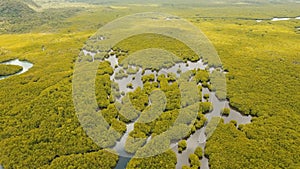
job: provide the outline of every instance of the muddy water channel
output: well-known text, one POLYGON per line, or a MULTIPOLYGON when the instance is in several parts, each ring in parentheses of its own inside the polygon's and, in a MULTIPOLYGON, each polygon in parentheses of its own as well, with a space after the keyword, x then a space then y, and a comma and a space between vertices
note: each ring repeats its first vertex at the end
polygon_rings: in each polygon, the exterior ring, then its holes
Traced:
MULTIPOLYGON (((178 63, 169 68, 163 68, 158 71, 146 70, 142 71, 142 68, 128 65, 130 68, 137 70, 135 74, 128 74, 121 78, 116 78, 118 72, 123 69, 120 65, 119 67, 118 59, 114 54, 108 58, 104 60, 110 62, 111 66, 114 70, 114 74, 111 76, 111 80, 118 84, 120 92, 127 93, 133 91, 139 87, 143 88, 142 75, 155 74, 155 80, 157 80, 158 75, 172 73, 176 75, 178 79, 181 74, 190 70, 199 69, 205 69, 210 72, 214 72, 214 68, 207 68, 207 65, 204 64, 202 60, 196 62, 178 63), (132 87, 128 87, 128 83, 132 83, 132 87)), ((231 108, 228 101, 221 101, 216 97, 215 93, 210 91, 206 88, 202 88, 202 101, 208 101, 213 104, 213 111, 209 113, 205 114, 208 122, 214 117, 220 117, 224 119, 224 123, 228 123, 232 120, 236 121, 237 125, 242 124, 246 124, 251 122, 251 116, 245 116, 231 108), (228 116, 222 116, 220 112, 223 108, 230 108, 230 115, 228 116), (209 94, 209 100, 204 100, 203 97, 205 94, 209 94)), ((181 169, 182 165, 189 165, 188 159, 190 154, 194 153, 194 151, 199 145, 205 152, 205 147, 207 139, 208 139, 205 133, 206 126, 198 130, 187 139, 187 149, 181 153, 178 154, 177 143, 171 143, 170 148, 177 154, 177 163, 176 168, 181 169)), ((113 149, 119 153, 120 158, 118 163, 115 169, 124 169, 130 160, 133 155, 126 152, 124 148, 126 140, 129 134, 134 128, 134 123, 129 123, 131 124, 127 124, 127 131, 123 136, 116 144, 113 149)), ((209 168, 209 160, 204 157, 201 160, 201 168, 205 169, 209 168)), ((85 54, 89 54, 94 60, 95 53, 91 53, 87 51, 84 51, 85 54)), ((117 100, 121 101, 122 97, 117 100)), ((226 73, 222 69, 221 72, 226 73)))

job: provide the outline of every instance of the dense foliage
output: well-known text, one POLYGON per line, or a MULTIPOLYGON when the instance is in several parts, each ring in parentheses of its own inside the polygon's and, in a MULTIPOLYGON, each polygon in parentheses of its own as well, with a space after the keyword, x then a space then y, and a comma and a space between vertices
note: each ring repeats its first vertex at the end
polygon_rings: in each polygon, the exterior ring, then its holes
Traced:
POLYGON ((102 169, 108 169, 112 168, 116 166, 116 162, 118 158, 118 157, 115 153, 111 153, 107 152, 104 150, 99 150, 101 151, 82 154, 74 154, 67 156, 60 157, 56 159, 54 159, 50 165, 44 168, 54 169, 52 168, 82 168, 97 169, 101 168, 102 169))
MULTIPOLYGON (((274 168, 278 167, 287 168, 299 168, 299 156, 294 154, 299 154, 299 128, 296 127, 299 120, 299 95, 295 94, 300 90, 299 77, 298 73, 300 70, 296 60, 299 60, 299 47, 295 44, 299 43, 299 35, 294 30, 294 26, 299 25, 299 21, 294 20, 283 22, 273 22, 267 21, 260 23, 253 21, 249 21, 215 18, 217 19, 209 19, 211 23, 204 22, 205 19, 201 19, 195 24, 199 25, 212 41, 216 47, 225 66, 230 71, 227 75, 227 94, 231 105, 243 113, 259 117, 253 119, 252 123, 247 125, 239 125, 240 131, 236 131, 233 122, 231 128, 226 125, 220 125, 208 141, 206 149, 207 155, 209 156, 211 168, 223 168, 223 166, 231 166, 234 168, 274 168), (210 26, 218 22, 222 22, 222 26, 214 28, 210 26), (231 44, 230 48, 227 44, 231 44)), ((287 11, 292 13, 293 7, 288 7, 287 11)), ((288 16, 288 13, 283 15, 288 16)))
POLYGON ((190 166, 193 168, 200 168, 201 164, 200 160, 199 162, 199 157, 198 156, 194 154, 190 154, 189 157, 190 166))
POLYGON ((67 24, 66 21, 61 21, 75 14, 81 10, 81 8, 65 8, 57 10, 55 9, 50 10, 46 9, 42 11, 37 11, 32 8, 36 7, 40 7, 37 4, 30 0, 1 0, 0 5, 0 34, 5 33, 13 33, 30 32, 34 29, 38 29, 42 31, 46 29, 50 31, 54 31, 58 28, 66 27, 67 24), (43 29, 40 29, 42 25, 43 29), (51 29, 48 28, 51 27, 51 29))
POLYGON ((162 56, 160 57, 150 55, 146 52, 143 52, 144 57, 139 57, 139 55, 134 55, 130 57, 130 58, 126 60, 126 55, 120 58, 120 63, 127 64, 134 63, 144 68, 158 70, 162 68, 167 68, 182 60, 185 61, 195 61, 199 60, 199 56, 196 55, 187 45, 180 41, 174 38, 156 34, 146 33, 144 34, 136 35, 126 39, 117 44, 116 46, 122 49, 127 51, 131 54, 144 49, 153 48, 152 50, 156 49, 165 50, 174 54, 169 56, 168 53, 161 51, 162 56), (151 62, 146 62, 147 60, 151 60, 151 62))
POLYGON ((136 158, 131 160, 126 168, 129 169, 143 168, 144 169, 162 169, 171 168, 175 168, 177 161, 176 154, 171 150, 169 150, 165 152, 156 156, 145 158, 136 158))
POLYGON ((1 17, 20 17, 26 15, 36 12, 32 9, 26 4, 21 1, 15 0, 2 0, 0 3, 0 11, 1 17))
MULTIPOLYGON (((84 163, 89 163, 93 164, 93 159, 97 157, 97 165, 101 165, 98 161, 103 161, 103 165, 108 166, 114 166, 117 160, 116 156, 108 155, 112 153, 101 150, 86 134, 81 127, 74 110, 72 99, 72 85, 71 87, 73 62, 78 54, 78 50, 89 34, 85 33, 78 33, 71 36, 60 34, 50 34, 44 35, 40 34, 8 35, 2 35, 0 43, 4 53, 1 57, 2 61, 15 58, 25 59, 34 64, 34 67, 28 72, 17 77, 13 77, 0 81, 1 90, 0 94, 1 98, 0 105, 0 145, 1 149, 0 158, 0 163, 6 168, 46 168, 50 165, 59 167, 75 162, 78 158, 85 157, 84 163), (44 52, 41 48, 42 44, 47 48, 44 52), (60 163, 60 161, 66 161, 66 163, 60 163)), ((78 161, 77 166, 83 162, 78 161)))
POLYGON ((224 108, 221 110, 221 114, 225 116, 229 116, 230 112, 230 108, 224 108))
MULTIPOLYGON (((277 16, 296 17, 299 13, 299 4, 288 5, 239 6, 213 7, 204 8, 159 6, 160 10, 180 15, 191 21, 205 33, 215 46, 228 73, 226 73, 228 98, 232 106, 245 114, 250 114, 254 116, 252 123, 245 125, 239 125, 237 129, 234 123, 225 124, 221 122, 213 133, 207 143, 205 150, 205 156, 209 158, 209 162, 212 169, 227 166, 234 168, 299 168, 300 136, 299 93, 300 89, 299 74, 299 36, 294 29, 299 26, 299 20, 292 20, 280 22, 271 22, 270 18, 277 16), (257 18, 265 19, 262 23, 255 22, 257 18)), ((7 168, 63 168, 71 166, 90 167, 90 165, 106 168, 112 168, 116 165, 117 157, 109 152, 103 150, 94 143, 86 134, 81 127, 74 110, 72 100, 72 75, 75 61, 83 44, 99 26, 110 20, 130 13, 156 9, 150 6, 140 7, 125 6, 127 8, 100 7, 82 11, 82 8, 46 9, 41 12, 34 12, 23 5, 16 4, 16 11, 29 11, 20 18, 8 16, 2 17, 0 23, 0 61, 16 58, 25 59, 33 63, 34 67, 24 74, 0 81, 0 164, 7 168), (3 34, 8 33, 33 32, 29 34, 3 34)), ((138 104, 140 100, 144 102, 150 93, 160 85, 167 93, 167 110, 155 122, 157 127, 152 127, 149 133, 149 126, 137 124, 132 136, 157 135, 165 132, 178 115, 178 111, 172 109, 180 105, 176 98, 178 90, 175 83, 169 85, 168 77, 161 77, 160 83, 151 82, 151 78, 143 80, 146 87, 138 92, 130 94, 131 97, 139 96, 134 102, 134 106, 140 110, 149 111, 145 107, 138 104)), ((102 92, 98 90, 97 98, 103 114, 114 130, 124 134, 126 123, 133 119, 122 118, 116 121, 115 107, 110 104, 113 98, 108 99, 112 91, 102 92)), ((127 168, 175 168, 176 162, 176 155, 171 150, 157 156, 144 159, 137 158, 130 161, 127 168)), ((206 121, 203 113, 211 111, 213 107, 208 101, 200 104, 201 110, 193 124, 199 130, 206 121)), ((99 89, 108 85, 109 79, 102 71, 111 72, 108 64, 104 63, 99 71, 98 82, 99 89)), ((190 157, 191 165, 199 166, 200 150, 190 157)), ((155 42, 156 38, 150 36, 151 42, 155 42)), ((181 133, 180 126, 176 131, 181 133)), ((211 86, 212 91, 217 86, 211 86)), ((198 78, 203 81, 207 80, 198 78)))
POLYGON ((178 152, 180 153, 186 149, 187 147, 187 145, 186 140, 180 140, 182 141, 178 142, 178 152))
POLYGON ((23 68, 21 66, 13 65, 1 65, 0 63, 0 76, 6 76, 15 74, 21 71, 22 71, 23 68))

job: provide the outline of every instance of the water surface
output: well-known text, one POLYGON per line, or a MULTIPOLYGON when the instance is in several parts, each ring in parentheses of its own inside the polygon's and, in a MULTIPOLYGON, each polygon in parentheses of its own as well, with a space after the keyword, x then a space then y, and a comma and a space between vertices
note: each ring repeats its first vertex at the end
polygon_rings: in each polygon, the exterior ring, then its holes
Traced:
MULTIPOLYGON (((172 73, 179 77, 183 73, 195 69, 207 69, 211 73, 216 69, 212 68, 208 68, 206 64, 204 64, 202 60, 196 62, 192 62, 188 61, 187 63, 181 62, 182 63, 177 63, 171 67, 162 69, 157 72, 149 70, 145 70, 144 74, 141 67, 137 67, 132 65, 128 65, 134 69, 138 68, 139 69, 136 74, 126 76, 120 79, 115 78, 117 72, 121 70, 126 70, 119 65, 118 59, 115 54, 104 60, 111 62, 110 63, 112 68, 113 68, 114 72, 110 79, 118 84, 120 91, 127 93, 134 90, 138 87, 143 87, 142 76, 150 74, 154 74, 156 81, 158 75, 172 73), (128 88, 127 86, 130 82, 133 86, 133 88, 128 88)), ((217 98, 214 91, 213 93, 206 88, 202 88, 202 101, 207 101, 203 99, 204 94, 210 94, 208 101, 212 103, 214 108, 212 112, 205 114, 205 115, 209 122, 213 117, 220 117, 224 119, 224 123, 228 123, 232 120, 236 120, 237 125, 242 124, 247 124, 251 122, 251 116, 244 116, 240 113, 234 110, 229 107, 229 102, 225 100, 222 101, 217 98), (226 117, 221 115, 221 110, 226 107, 231 109, 230 115, 226 117)), ((197 131, 187 139, 187 149, 181 153, 178 153, 177 143, 171 143, 170 148, 176 153, 177 159, 177 163, 176 168, 181 169, 182 165, 189 165, 188 156, 193 153, 197 146, 202 147, 204 155, 206 142, 208 138, 205 134, 206 125, 204 127, 197 131)), ((124 169, 132 157, 132 154, 127 153, 124 147, 129 134, 134 128, 134 122, 127 124, 127 130, 126 132, 113 148, 115 150, 119 153, 119 160, 116 169, 124 169)), ((204 157, 201 160, 201 168, 205 169, 209 169, 209 160, 204 157)), ((84 51, 84 55, 89 55, 94 58, 95 53, 84 51)), ((120 102, 122 97, 117 100, 120 102)), ((227 72, 221 71, 225 74, 227 72)))
POLYGON ((33 64, 27 61, 20 61, 19 59, 16 59, 12 60, 0 63, 0 64, 9 65, 14 65, 21 66, 23 68, 22 71, 19 72, 15 74, 7 76, 0 76, 0 80, 5 79, 9 77, 22 74, 26 72, 31 68, 33 67, 33 64))

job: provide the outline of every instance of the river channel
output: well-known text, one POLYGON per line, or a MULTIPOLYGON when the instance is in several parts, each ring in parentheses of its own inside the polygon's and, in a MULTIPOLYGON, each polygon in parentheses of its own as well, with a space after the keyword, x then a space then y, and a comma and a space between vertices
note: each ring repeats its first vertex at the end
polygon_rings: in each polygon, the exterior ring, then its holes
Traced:
POLYGON ((7 76, 0 76, 0 80, 2 80, 10 77, 13 76, 22 74, 28 71, 29 69, 33 67, 33 64, 27 61, 20 61, 19 59, 15 59, 13 60, 12 60, 0 63, 0 64, 9 65, 14 65, 21 66, 23 68, 22 71, 18 72, 15 74, 7 76))

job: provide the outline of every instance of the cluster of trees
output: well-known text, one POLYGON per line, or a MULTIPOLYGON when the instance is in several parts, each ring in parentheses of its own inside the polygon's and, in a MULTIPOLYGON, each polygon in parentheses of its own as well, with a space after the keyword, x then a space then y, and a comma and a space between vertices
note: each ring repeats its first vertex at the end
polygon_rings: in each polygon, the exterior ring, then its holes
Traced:
MULTIPOLYGON (((150 154, 155 155, 155 153, 166 150, 169 147, 170 141, 177 141, 183 138, 187 138, 198 129, 202 128, 205 124, 207 119, 205 117, 203 113, 213 110, 212 109, 211 103, 201 103, 200 100, 201 96, 194 92, 199 90, 199 87, 195 85, 193 90, 191 85, 182 81, 170 83, 168 82, 174 80, 174 76, 171 74, 167 76, 163 75, 158 76, 157 81, 160 83, 155 82, 155 76, 152 74, 142 76, 144 86, 143 90, 139 88, 133 92, 129 92, 129 96, 138 91, 139 96, 146 95, 150 100, 150 105, 143 104, 140 98, 136 106, 139 104, 143 107, 139 110, 142 112, 134 117, 140 116, 134 126, 134 130, 130 133, 125 145, 125 150, 130 153, 136 153, 141 156, 150 154), (174 94, 167 95, 168 91, 170 93, 178 92, 178 96, 174 98, 174 94), (170 99, 177 99, 178 105, 174 104, 174 100, 170 101, 170 99), (151 142, 146 142, 149 137, 151 138, 151 142), (184 99, 185 95, 189 97, 184 99), (182 104, 184 100, 185 104, 182 104), (191 91, 194 93, 189 93, 191 91), (142 106, 146 105, 146 107, 142 106)), ((134 98, 138 97, 138 95, 130 97, 133 105, 134 103, 134 98)), ((185 150, 183 147, 181 151, 185 150)))
POLYGON ((194 124, 194 125, 196 129, 200 129, 204 126, 207 121, 207 119, 203 114, 202 112, 198 112, 197 118, 194 124))
MULTIPOLYGON (((46 35, 38 34, 6 35, 1 35, 1 46, 12 51, 4 54, 1 58, 5 60, 17 57, 34 63, 34 67, 24 74, 0 81, 1 90, 0 93, 1 98, 0 105, 1 115, 0 130, 1 164, 5 168, 66 168, 70 166, 88 168, 114 168, 117 162, 118 156, 103 150, 89 137, 83 129, 78 119, 73 105, 72 84, 72 78, 74 62, 78 54, 78 50, 89 34, 78 33, 71 37, 60 34, 50 34, 46 35), (44 53, 41 49, 42 44, 46 46, 44 53)), ((104 63, 99 70, 99 74, 111 73, 109 64, 104 63)), ((103 76, 99 75, 100 82, 110 80, 103 76)), ((117 125, 112 120, 112 125, 117 131, 120 125, 117 125)), ((100 103, 105 107, 114 110, 106 103, 100 103)), ((103 82, 103 87, 109 83, 103 82)), ((108 96, 108 92, 103 94, 108 96)))
MULTIPOLYGON (((216 92, 216 96, 221 100, 225 100, 226 98, 226 80, 225 75, 223 71, 220 70, 222 69, 217 68, 211 73, 208 72, 208 70, 204 70, 198 69, 199 70, 194 70, 194 78, 193 78, 196 82, 197 83, 201 83, 202 87, 206 87, 207 88, 211 91, 216 92)), ((204 99, 206 99, 206 101, 209 97, 209 95, 204 95, 204 99)))
POLYGON ((138 67, 134 68, 133 67, 129 67, 127 70, 127 72, 129 75, 136 74, 139 70, 139 68, 138 67))
POLYGON ((143 81, 146 87, 142 89, 139 87, 133 92, 129 93, 131 103, 136 107, 134 108, 138 110, 142 113, 138 114, 140 117, 134 125, 134 130, 130 133, 125 145, 125 150, 131 153, 134 153, 145 144, 146 140, 153 132, 155 126, 155 121, 158 116, 164 111, 165 106, 165 102, 162 95, 158 90, 158 85, 153 82, 154 75, 143 75, 143 81), (151 105, 148 106, 150 98, 151 105))
POLYGON ((14 65, 1 65, 0 63, 0 76, 6 76, 15 74, 23 70, 24 69, 20 66, 14 65))
POLYGON ((210 112, 213 111, 213 106, 212 102, 201 102, 200 104, 200 108, 201 112, 205 114, 210 112))
POLYGON ((100 150, 98 151, 89 153, 81 154, 73 154, 68 156, 64 156, 56 158, 52 161, 50 165, 44 167, 49 169, 54 168, 81 168, 100 169, 98 168, 105 169, 110 169, 115 167, 117 163, 118 159, 118 157, 115 152, 109 152, 112 150, 100 150))
POLYGON ((189 164, 189 166, 185 165, 182 166, 182 169, 199 169, 201 166, 200 157, 193 153, 194 154, 190 154, 188 159, 189 159, 190 166, 189 164))
POLYGON ((207 70, 203 70, 199 69, 197 70, 196 70, 194 78, 197 83, 203 83, 201 84, 205 83, 208 83, 210 80, 210 76, 208 71, 207 70))
MULTIPOLYGON (((199 98, 191 101, 187 101, 187 106, 179 111, 179 104, 175 108, 170 106, 170 110, 166 110, 168 103, 168 96, 173 96, 168 94, 165 100, 161 90, 157 90, 159 86, 163 86, 165 92, 169 92, 178 91, 178 96, 180 87, 175 81, 172 85, 168 83, 169 80, 173 81, 174 77, 171 75, 167 77, 163 76, 160 77, 160 84, 153 81, 153 76, 145 76, 144 80, 145 88, 138 87, 135 91, 126 94, 122 100, 122 104, 115 102, 115 96, 119 91, 117 84, 110 81, 110 76, 113 72, 108 62, 101 62, 97 69, 96 86, 95 91, 97 102, 98 114, 84 112, 80 112, 80 117, 82 124, 87 130, 87 134, 92 135, 95 142, 102 147, 112 147, 115 143, 126 131, 126 123, 133 122, 140 116, 141 123, 135 123, 134 130, 129 134, 130 136, 126 142, 125 148, 128 152, 133 153, 139 150, 145 143, 147 138, 150 136, 154 137, 168 131, 163 137, 167 141, 163 143, 167 148, 171 140, 178 140, 184 137, 188 137, 192 133, 203 126, 206 120, 202 112, 197 113, 199 109, 197 109, 199 98), (142 119, 148 120, 153 119, 148 122, 143 122, 142 119), (151 106, 148 106, 150 98, 151 106), (198 103, 197 104, 189 105, 194 102, 198 103)), ((160 145, 161 139, 155 139, 151 144, 160 145)), ((138 152, 142 154, 148 150, 149 146, 138 152)), ((86 111, 93 111, 93 110, 86 108, 82 109, 86 111)), ((183 88, 187 88, 184 83, 181 83, 183 88)), ((83 79, 81 83, 87 83, 83 79)), ((173 98, 178 100, 179 103, 180 98, 173 98)), ((87 62, 87 64, 95 64, 93 63, 87 62)), ((185 93, 184 89, 181 94, 185 93)), ((197 86, 195 90, 199 90, 197 86)))
POLYGON ((134 154, 143 146, 145 145, 147 139, 145 135, 141 135, 144 133, 139 133, 135 134, 137 133, 132 134, 133 132, 130 134, 134 136, 134 137, 131 136, 127 138, 125 146, 125 151, 129 153, 134 154), (140 135, 137 135, 138 134, 140 135))
POLYGON ((194 154, 200 159, 204 158, 203 157, 203 151, 202 147, 199 146, 195 149, 194 154))
POLYGON ((203 97, 207 102, 210 96, 209 94, 204 94, 203 97))
POLYGON ((142 81, 145 85, 146 82, 153 82, 155 79, 155 75, 154 74, 148 74, 150 75, 145 75, 142 77, 142 81))
POLYGON ((215 69, 210 75, 210 84, 209 88, 211 92, 212 91, 216 92, 216 94, 217 98, 221 100, 225 100, 227 98, 226 93, 226 80, 224 72, 223 72, 219 69, 215 69))
POLYGON ((125 97, 122 100, 122 105, 118 106, 115 102, 116 107, 111 104, 112 102, 104 98, 109 98, 111 93, 109 86, 110 86, 118 92, 118 86, 114 83, 105 83, 109 79, 107 75, 112 73, 107 62, 102 62, 99 69, 104 71, 98 73, 97 89, 102 90, 103 94, 97 94, 97 99, 107 103, 98 105, 102 110, 101 112, 107 122, 116 130, 121 134, 114 137, 109 141, 111 143, 122 135, 126 129, 125 123, 128 123, 134 121, 139 118, 137 122, 135 122, 134 129, 129 135, 126 141, 125 150, 130 153, 137 153, 137 156, 146 156, 150 154, 155 155, 160 153, 168 148, 171 140, 179 140, 183 138, 187 138, 198 129, 202 128, 206 122, 206 118, 203 114, 212 110, 212 106, 210 102, 199 103, 202 89, 201 86, 195 86, 196 88, 191 92, 199 91, 199 95, 195 95, 188 92, 193 88, 188 83, 184 83, 184 79, 190 79, 193 74, 187 74, 187 78, 179 79, 179 83, 175 82, 177 80, 176 75, 172 74, 158 76, 157 83, 153 74, 143 76, 142 80, 145 88, 138 87, 135 91, 127 93, 125 97), (182 104, 183 99, 181 97, 185 95, 189 96, 185 103, 182 104), (148 137, 152 137, 151 141, 147 142, 148 137), (147 105, 150 98, 150 106, 147 105), (161 91, 163 95, 159 94, 161 91), (175 99, 179 101, 174 101, 175 99))
POLYGON ((229 116, 230 112, 230 108, 224 108, 221 110, 221 114, 225 116, 229 116))
POLYGON ((128 75, 124 69, 120 69, 117 73, 116 71, 115 78, 116 79, 120 79, 129 77, 128 76, 128 75))
POLYGON ((154 71, 158 71, 163 68, 169 68, 173 66, 178 62, 180 62, 180 59, 173 55, 173 53, 168 53, 167 51, 156 49, 147 49, 145 50, 136 52, 136 53, 131 54, 123 55, 119 57, 121 61, 120 64, 122 66, 128 67, 128 65, 131 65, 141 67, 141 68, 150 70, 154 71))
MULTIPOLYGON (((184 78, 187 82, 193 75, 198 83, 209 83, 209 73, 205 70, 195 70, 183 76, 183 79, 177 79, 176 74, 169 73, 167 76, 163 75, 158 76, 156 83, 154 74, 144 75, 142 79, 144 85, 143 89, 139 87, 134 91, 127 94, 122 100, 123 107, 121 105, 119 115, 113 111, 111 115, 103 116, 109 121, 115 121, 116 118, 126 123, 135 121, 138 117, 139 118, 134 126, 134 130, 130 133, 125 145, 125 150, 130 153, 136 153, 136 156, 145 156, 158 154, 167 149, 171 140, 179 140, 183 138, 187 138, 198 129, 204 126, 206 119, 202 113, 206 113, 212 111, 212 105, 208 102, 198 104, 201 100, 201 86, 193 86, 188 83, 184 82, 184 78), (158 101, 162 101, 164 97, 156 96, 151 99, 152 94, 159 88, 165 94, 166 100, 159 104, 158 101), (147 142, 148 137, 152 137, 150 142, 147 142), (149 95, 151 105, 148 106, 149 95), (140 119, 142 119, 150 120, 147 122, 140 119), (200 92, 195 94, 195 91, 199 91, 200 92), (177 83, 176 80, 180 80, 177 83)), ((123 79, 123 75, 127 76, 128 66, 131 62, 126 63, 121 63, 125 69, 115 75, 123 79)), ((105 90, 108 92, 102 94, 104 102, 104 97, 109 97, 109 90, 105 90)), ((119 131, 123 132, 121 126, 119 131)), ((119 58, 122 60, 125 55, 119 58)), ((182 147, 182 151, 187 146, 182 147)), ((130 83, 127 87, 131 87, 130 83)))
MULTIPOLYGON (((285 136, 280 132, 287 130, 286 128, 280 128, 275 124, 286 123, 282 122, 275 117, 271 119, 262 118, 267 120, 263 122, 259 121, 255 121, 259 123, 252 126, 247 125, 241 130, 236 130, 234 123, 223 124, 225 123, 220 123, 207 143, 206 146, 205 156, 209 158, 210 166, 214 168, 221 168, 224 164, 229 165, 235 168, 259 167, 264 168, 269 167, 274 168, 278 167, 289 168, 297 168, 297 157, 291 155, 289 159, 281 159, 280 150, 280 146, 285 145, 288 151, 292 154, 296 154, 300 150, 294 143, 287 140, 291 135, 296 137, 296 133, 292 132, 290 136, 285 136), (263 135, 259 133, 264 132, 264 127, 262 124, 267 122, 274 125, 266 128, 272 128, 272 132, 271 135, 263 135), (273 144, 272 141, 273 134, 275 135, 277 134, 276 138, 278 138, 277 144, 273 144), (268 147, 267 144, 272 144, 276 147, 268 147), (227 155, 231 155, 231 160, 228 160, 227 155), (261 159, 267 159, 265 161, 261 159)), ((282 116, 281 116, 283 118, 287 118, 282 116)))
POLYGON ((195 154, 190 154, 189 157, 189 161, 191 168, 200 168, 201 164, 199 157, 195 154))
MULTIPOLYGON (((162 56, 156 57, 155 56, 155 60, 151 60, 151 62, 146 61, 153 64, 157 61, 160 61, 153 65, 152 66, 147 68, 156 68, 160 69, 164 67, 168 67, 179 61, 183 60, 184 61, 197 61, 200 59, 198 55, 194 54, 196 53, 190 49, 187 45, 180 41, 174 38, 156 34, 151 33, 147 33, 143 34, 135 35, 129 38, 123 40, 116 45, 119 48, 128 50, 129 54, 131 54, 141 50, 150 48, 155 49, 163 49, 167 51, 169 51, 174 54, 175 57, 167 57, 166 59, 166 55, 160 55, 162 56), (177 58, 179 57, 180 59, 177 58), (165 61, 167 60, 168 62, 165 61)), ((143 66, 141 65, 148 64, 144 61, 140 61, 142 62, 138 62, 142 68, 143 66)), ((133 57, 131 58, 140 59, 145 59, 145 58, 138 56, 140 57, 133 57)), ((126 57, 124 58, 120 58, 121 63, 126 57)))
POLYGON ((134 87, 132 83, 128 83, 130 84, 127 84, 127 88, 133 89, 134 87))
MULTIPOLYGON (((211 168, 224 168, 224 166, 230 166, 234 168, 299 168, 299 148, 300 142, 294 138, 299 138, 299 128, 295 127, 299 124, 299 118, 298 114, 300 106, 299 101, 299 96, 294 94, 300 90, 299 73, 299 67, 295 61, 297 60, 296 51, 299 47, 295 43, 299 41, 298 35, 294 31, 294 26, 298 26, 294 21, 274 22, 264 21, 260 23, 249 20, 223 19, 212 19, 206 23, 201 21, 200 26, 214 44, 219 54, 224 65, 230 71, 226 74, 227 86, 227 96, 230 102, 230 105, 245 115, 250 115, 254 116, 251 123, 246 125, 239 125, 237 130, 234 123, 224 124, 220 123, 207 143, 205 151, 209 158, 209 163, 211 168), (222 23, 219 27, 214 30, 210 30, 210 24, 222 23), (276 41, 284 41, 285 45, 278 42, 276 41), (232 44, 229 48, 228 43, 232 44), (230 40, 225 42, 224 39, 230 40)), ((260 17, 265 18, 269 18, 280 15, 285 16, 292 16, 296 10, 292 6, 288 7, 284 5, 277 5, 269 8, 261 5, 261 9, 252 14, 252 18, 260 17)), ((225 15, 237 16, 242 14, 246 16, 246 11, 241 13, 240 10, 234 10, 225 15)), ((244 8, 248 11, 254 8, 244 8)))
POLYGON ((31 15, 29 14, 36 12, 25 3, 20 0, 13 1, 11 0, 2 0, 0 3, 0 11, 1 17, 7 17, 11 18, 16 17, 21 17, 25 15, 31 15))
POLYGON ((167 99, 166 110, 170 110, 179 109, 180 107, 180 101, 181 95, 179 87, 177 82, 175 82, 170 85, 169 84, 168 78, 164 77, 166 76, 162 74, 162 75, 159 76, 157 80, 158 81, 160 85, 160 89, 165 93, 167 99))
POLYGON ((129 93, 130 102, 131 102, 135 109, 136 110, 141 112, 142 111, 148 106, 149 102, 149 97, 141 87, 139 87, 134 91, 129 93))
POLYGON ((29 0, 2 0, 0 3, 0 11, 1 21, 5 21, 0 23, 1 28, 0 29, 0 33, 20 33, 29 32, 35 29, 53 31, 59 28, 61 29, 66 27, 68 23, 64 20, 74 15, 83 10, 80 8, 71 8, 51 9, 46 9, 38 13, 34 8, 39 7, 33 1, 29 0))
POLYGON ((112 85, 110 80, 110 76, 107 74, 100 76, 99 74, 96 78, 96 80, 95 93, 97 101, 99 108, 105 108, 111 103, 114 101, 112 97, 113 97, 112 92, 111 94, 112 85), (107 99, 110 98, 112 99, 107 99))
POLYGON ((159 169, 174 168, 176 167, 177 159, 176 154, 171 150, 167 150, 167 151, 158 155, 146 158, 135 158, 131 159, 126 168, 129 169, 135 169, 139 168, 148 169, 159 169))
POLYGON ((186 149, 187 148, 187 144, 186 140, 182 140, 178 142, 178 152, 180 153, 186 149))
MULTIPOLYGON (((196 61, 200 59, 198 55, 183 43, 173 38, 161 35, 149 33, 144 34, 136 35, 123 40, 111 49, 115 49, 109 54, 111 55, 116 54, 119 59, 119 65, 127 69, 129 65, 133 66, 137 66, 145 69, 149 69, 157 71, 163 68, 169 68, 179 62, 196 61), (142 53, 138 52, 142 50, 142 53)), ((101 59, 109 56, 106 54, 98 52, 104 50, 99 48, 101 45, 96 44, 101 42, 98 37, 103 35, 98 34, 97 34, 90 38, 89 42, 86 43, 85 50, 92 52, 97 53, 95 57, 101 59)), ((137 70, 130 70, 130 72, 134 72, 137 70)))
POLYGON ((205 135, 206 133, 207 138, 211 137, 216 129, 218 127, 219 123, 225 121, 220 117, 212 117, 212 118, 207 125, 205 131, 205 135))
MULTIPOLYGON (((196 83, 200 83, 202 87, 208 88, 211 91, 216 92, 216 96, 221 100, 225 100, 226 98, 226 81, 225 77, 224 72, 220 71, 222 70, 218 68, 215 70, 211 73, 210 74, 208 70, 196 69, 198 70, 193 70, 193 76, 194 74, 193 81, 194 79, 196 83)), ((209 96, 210 95, 206 94, 204 95, 204 99, 208 100, 209 96)))

